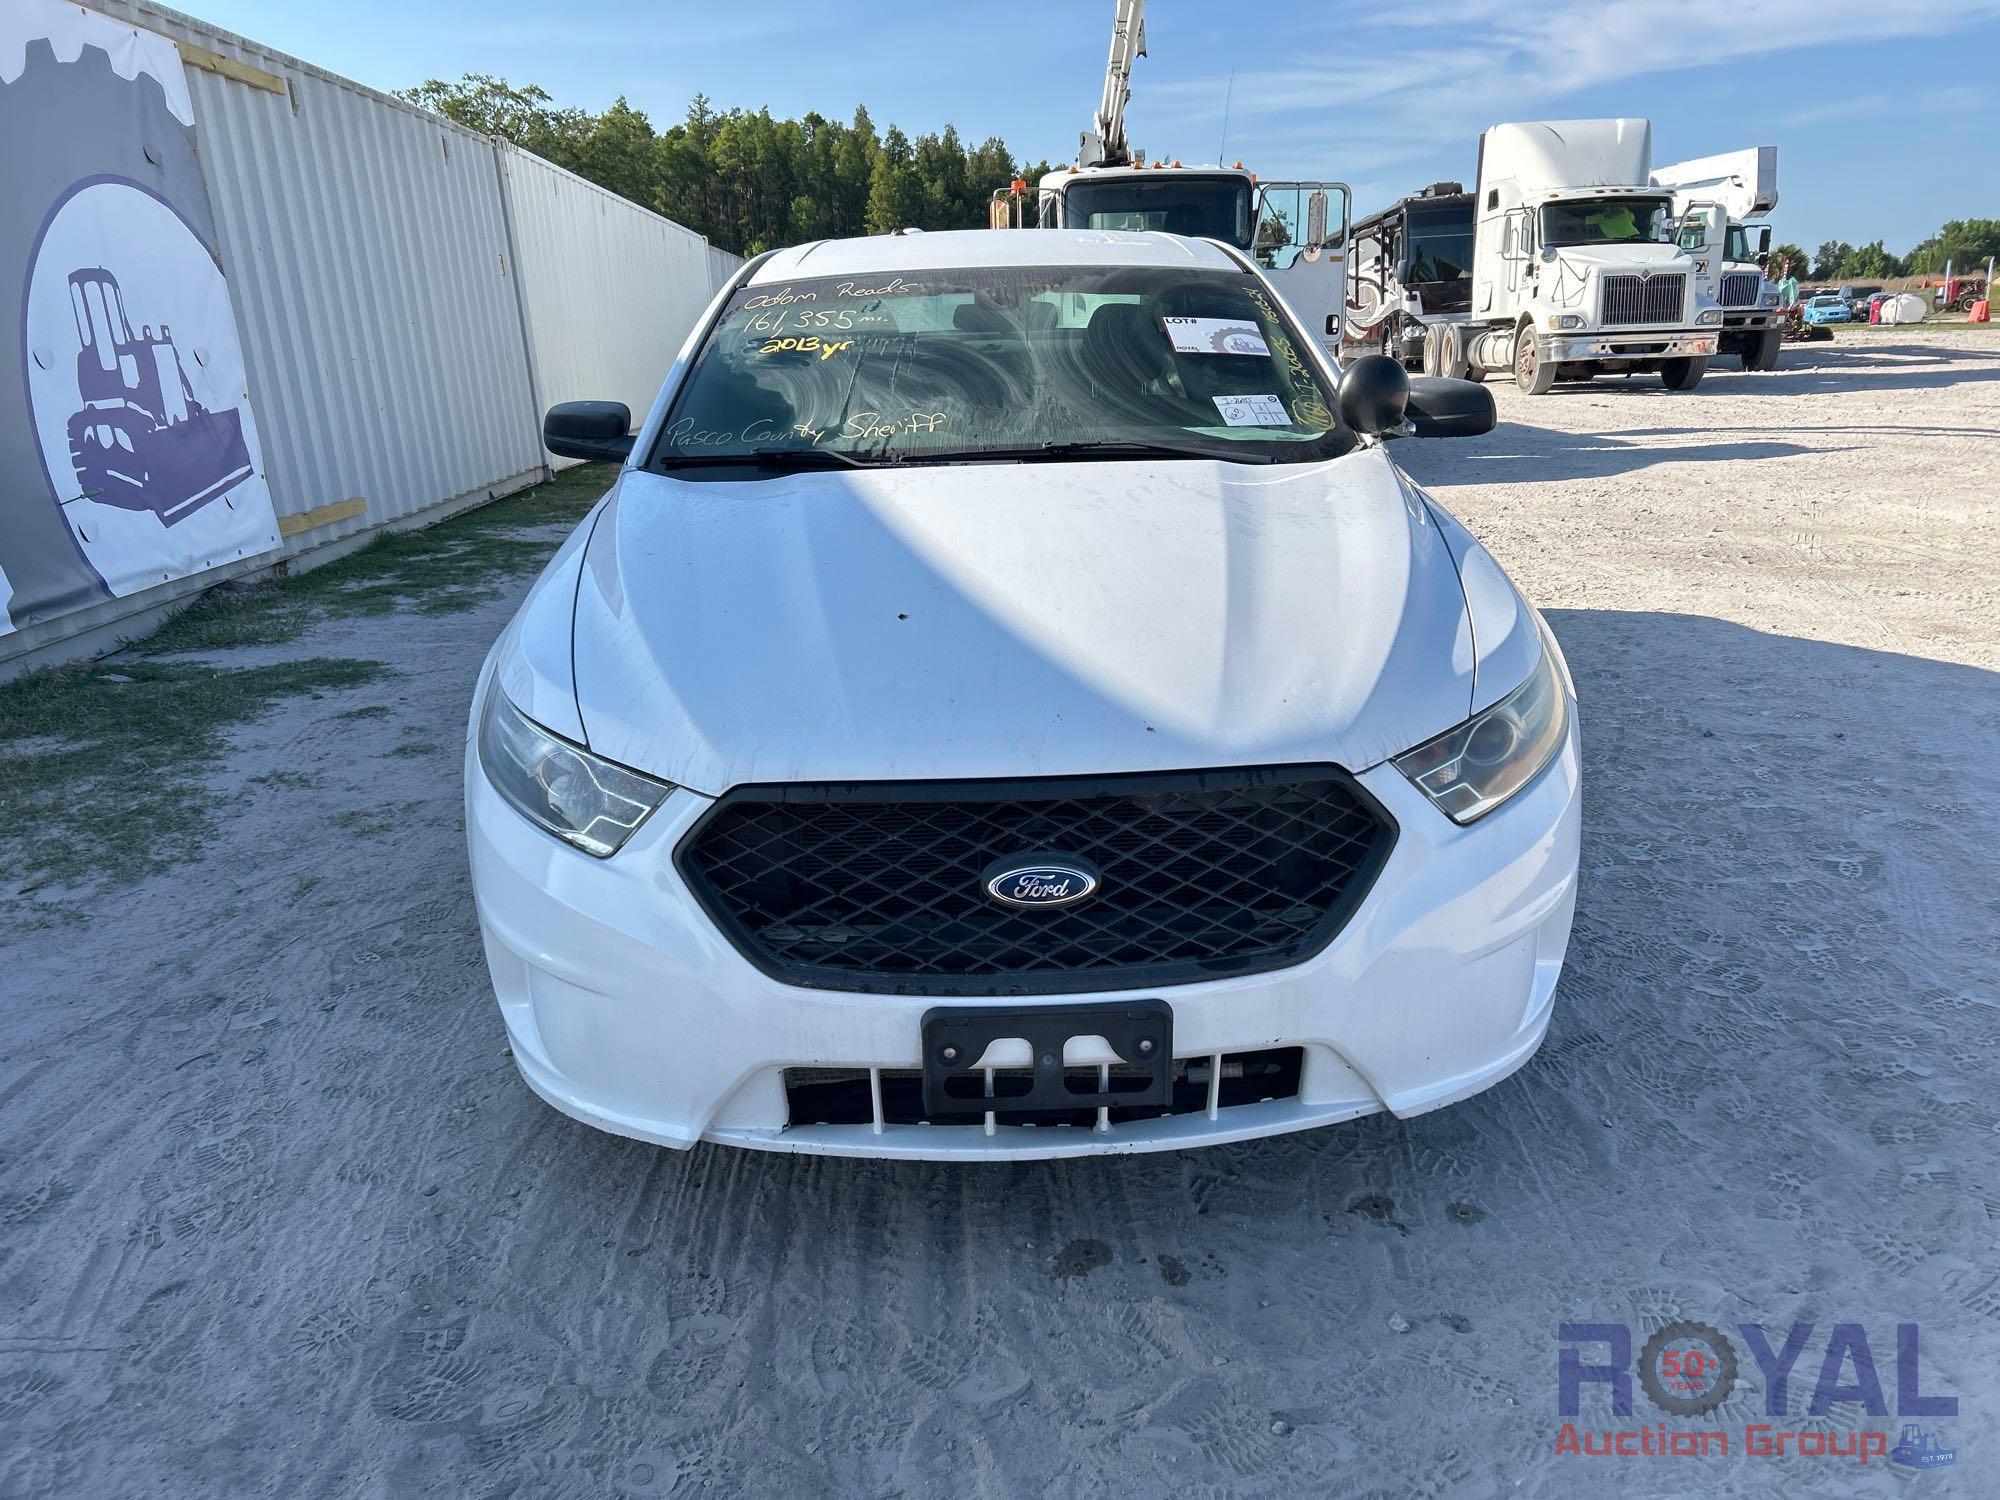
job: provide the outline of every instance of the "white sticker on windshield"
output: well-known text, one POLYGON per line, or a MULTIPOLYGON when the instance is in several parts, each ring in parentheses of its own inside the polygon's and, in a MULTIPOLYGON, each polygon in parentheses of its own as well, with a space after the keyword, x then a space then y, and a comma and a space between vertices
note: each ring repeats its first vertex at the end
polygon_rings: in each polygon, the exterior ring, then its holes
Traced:
POLYGON ((1175 350, 1181 353, 1210 355, 1269 356, 1270 350, 1262 332, 1254 322, 1212 318, 1164 317, 1162 322, 1175 350))
POLYGON ((1215 396, 1213 399, 1226 424, 1232 426, 1290 426, 1292 421, 1277 396, 1265 394, 1215 396))

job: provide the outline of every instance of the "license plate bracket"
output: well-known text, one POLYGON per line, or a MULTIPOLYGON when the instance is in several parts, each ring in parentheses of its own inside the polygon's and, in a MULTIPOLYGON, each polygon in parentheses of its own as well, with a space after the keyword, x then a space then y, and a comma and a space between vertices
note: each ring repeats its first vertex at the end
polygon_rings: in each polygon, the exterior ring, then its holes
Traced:
POLYGON ((989 1110, 1008 1114, 1067 1113, 1104 1106, 1165 1109, 1171 1104, 1174 1072, 1172 1010, 1164 1000, 1150 999, 1035 1007, 936 1007, 926 1012, 922 1019, 924 1113, 933 1120, 981 1119, 989 1110), (1064 1052, 1071 1038, 1100 1036, 1124 1066, 1111 1081, 1115 1087, 1080 1093, 1065 1076, 1064 1052), (1004 1081, 1009 1092, 986 1096, 984 1071, 975 1066, 993 1042, 1016 1039, 1026 1042, 1032 1053, 1031 1076, 1025 1080, 1012 1071, 1004 1081))

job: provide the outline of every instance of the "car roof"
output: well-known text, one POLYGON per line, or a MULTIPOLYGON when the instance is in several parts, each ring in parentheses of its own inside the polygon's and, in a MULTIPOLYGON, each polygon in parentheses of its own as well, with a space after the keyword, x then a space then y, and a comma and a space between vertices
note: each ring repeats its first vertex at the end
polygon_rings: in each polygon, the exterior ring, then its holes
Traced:
POLYGON ((1022 230, 973 229, 818 241, 777 251, 759 265, 748 284, 761 284, 801 277, 1032 266, 1119 266, 1240 270, 1241 263, 1215 243, 1155 232, 1048 229, 1022 230))

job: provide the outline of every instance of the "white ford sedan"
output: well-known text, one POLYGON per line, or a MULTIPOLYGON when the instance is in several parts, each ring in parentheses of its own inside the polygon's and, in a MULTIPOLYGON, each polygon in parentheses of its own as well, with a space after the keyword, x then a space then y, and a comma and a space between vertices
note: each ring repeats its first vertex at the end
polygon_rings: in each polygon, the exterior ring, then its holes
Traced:
POLYGON ((1491 398, 1463 382, 1417 382, 1378 357, 1336 373, 1251 262, 1229 247, 1159 235, 1052 231, 913 235, 804 245, 752 261, 707 312, 635 435, 624 406, 573 402, 548 413, 544 439, 556 453, 623 459, 618 481, 551 562, 481 669, 465 764, 470 859, 486 953, 517 1066, 553 1106, 600 1128, 658 1143, 927 1158, 1036 1157, 1190 1147, 1445 1105, 1505 1079, 1543 1039, 1571 924, 1578 863, 1579 767, 1572 686, 1554 639, 1486 551, 1394 465, 1383 436, 1491 429, 1491 398))

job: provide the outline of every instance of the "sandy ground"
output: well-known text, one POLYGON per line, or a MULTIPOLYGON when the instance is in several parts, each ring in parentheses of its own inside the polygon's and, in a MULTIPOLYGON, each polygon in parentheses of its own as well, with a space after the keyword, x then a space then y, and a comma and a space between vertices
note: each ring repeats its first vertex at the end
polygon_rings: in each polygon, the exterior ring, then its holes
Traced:
MULTIPOLYGON (((1580 913, 1550 1041, 1522 1074, 1470 1103, 1405 1124, 1387 1119, 1203 1153, 975 1169, 660 1150, 592 1132, 543 1107, 514 1076, 480 962, 461 848, 457 759, 472 673, 517 595, 467 615, 330 622, 284 652, 379 657, 399 672, 379 685, 293 701, 243 733, 214 791, 247 798, 198 864, 84 898, 66 926, 0 916, 0 1495, 116 1495, 1221 1494, 1990 1494, 2000 1453, 2000 894, 1993 835, 2000 808, 2000 338, 1918 333, 1791 350, 1777 375, 1716 374, 1690 395, 1594 385, 1531 401, 1499 386, 1503 427, 1479 442, 1405 446, 1401 455, 1548 610, 1580 684, 1589 780, 1580 913), (1928 1474, 1818 1459, 1594 1460, 1555 1455, 1559 1322, 1816 1324, 1792 1387, 1790 1426, 1890 1428, 1851 1403, 1804 1415, 1830 1323, 1866 1324, 1893 1402, 1894 1323, 1920 1323, 1925 1390, 1958 1395, 1957 1467, 1928 1474), (269 771, 307 774, 311 787, 257 786, 269 771)), ((1744 1353, 1745 1382, 1714 1423, 1760 1421, 1763 1382, 1744 1353)))

